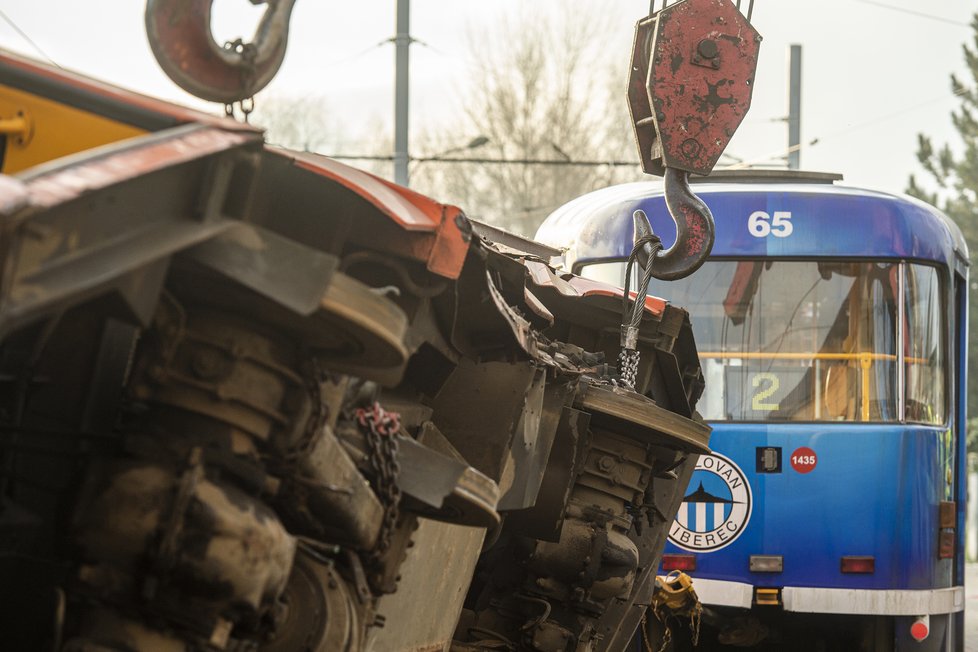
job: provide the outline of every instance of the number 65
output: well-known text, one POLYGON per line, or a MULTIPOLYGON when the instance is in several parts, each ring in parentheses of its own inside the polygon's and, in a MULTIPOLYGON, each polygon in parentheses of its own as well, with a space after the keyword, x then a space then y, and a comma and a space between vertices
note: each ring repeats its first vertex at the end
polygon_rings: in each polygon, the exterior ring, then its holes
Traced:
POLYGON ((774 212, 773 219, 766 211, 755 211, 750 216, 748 220, 748 229, 751 235, 755 237, 762 238, 772 234, 776 237, 788 237, 793 231, 793 226, 791 222, 791 213, 788 211, 778 211, 774 212))

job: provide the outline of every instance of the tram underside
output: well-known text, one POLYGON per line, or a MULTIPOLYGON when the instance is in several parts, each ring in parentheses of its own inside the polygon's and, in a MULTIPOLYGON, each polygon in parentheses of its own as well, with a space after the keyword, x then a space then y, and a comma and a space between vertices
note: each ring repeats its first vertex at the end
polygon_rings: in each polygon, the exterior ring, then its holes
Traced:
POLYGON ((634 391, 616 385, 607 361, 617 353, 621 299, 613 289, 555 273, 531 249, 520 253, 479 238, 461 212, 323 159, 264 149, 257 132, 193 124, 141 137, 0 179, 3 248, 0 252, 0 584, 5 604, 0 647, 7 650, 326 650, 625 649, 652 593, 656 562, 697 454, 706 450, 710 429, 692 415, 703 384, 686 312, 650 298, 639 331, 640 364, 634 391))

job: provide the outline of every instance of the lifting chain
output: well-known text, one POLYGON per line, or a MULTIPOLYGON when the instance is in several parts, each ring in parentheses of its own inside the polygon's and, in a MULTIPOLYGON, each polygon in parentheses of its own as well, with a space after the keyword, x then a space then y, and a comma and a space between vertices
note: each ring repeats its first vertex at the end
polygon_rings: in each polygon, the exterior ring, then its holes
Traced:
MULTIPOLYGON (((242 88, 250 88, 254 80, 257 69, 256 62, 258 51, 254 43, 244 42, 240 37, 232 41, 225 42, 224 49, 240 54, 243 62, 240 72, 242 88)), ((249 123, 250 115, 254 110, 255 106, 254 96, 238 100, 237 105, 242 115, 243 123, 249 123)), ((234 103, 226 103, 224 108, 227 117, 235 118, 234 103)))
POLYGON ((660 239, 652 233, 637 238, 627 261, 622 303, 621 348, 619 355, 619 375, 621 383, 629 389, 634 390, 640 361, 640 353, 637 346, 639 327, 644 312, 648 286, 652 276, 652 269, 656 253, 663 248, 660 239), (629 314, 629 300, 632 270, 639 255, 646 246, 649 250, 648 262, 641 283, 636 289, 636 295, 629 314))
MULTIPOLYGON (((672 630, 668 622, 668 618, 689 618, 692 646, 697 648, 700 631, 700 626, 703 609, 694 589, 692 579, 686 574, 679 571, 672 571, 668 575, 656 577, 655 588, 651 602, 650 609, 657 619, 663 626, 663 638, 658 652, 665 652, 672 639, 672 630)), ((643 641, 647 652, 654 652, 651 646, 646 614, 642 615, 643 641)))
POLYGON ((400 430, 399 414, 385 411, 376 401, 371 408, 358 408, 355 413, 357 421, 366 439, 370 463, 375 473, 374 488, 384 507, 384 516, 376 546, 371 555, 374 560, 380 558, 390 547, 390 537, 398 522, 401 491, 397 483, 400 470, 400 465, 398 461, 398 445, 396 437, 400 430))
POLYGON ((630 389, 634 390, 635 384, 637 380, 637 375, 640 358, 640 351, 623 347, 619 354, 619 362, 620 378, 623 385, 630 389))

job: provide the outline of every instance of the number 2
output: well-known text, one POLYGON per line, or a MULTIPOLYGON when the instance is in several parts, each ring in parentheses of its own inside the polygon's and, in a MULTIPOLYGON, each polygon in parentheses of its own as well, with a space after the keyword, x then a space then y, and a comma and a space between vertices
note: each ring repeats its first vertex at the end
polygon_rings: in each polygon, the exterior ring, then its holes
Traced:
POLYGON ((769 383, 766 387, 761 389, 753 396, 752 403, 752 409, 756 411, 769 411, 778 410, 780 406, 779 403, 765 403, 764 400, 777 392, 780 387, 780 380, 774 373, 756 373, 752 379, 752 386, 756 388, 761 386, 762 383, 769 383))

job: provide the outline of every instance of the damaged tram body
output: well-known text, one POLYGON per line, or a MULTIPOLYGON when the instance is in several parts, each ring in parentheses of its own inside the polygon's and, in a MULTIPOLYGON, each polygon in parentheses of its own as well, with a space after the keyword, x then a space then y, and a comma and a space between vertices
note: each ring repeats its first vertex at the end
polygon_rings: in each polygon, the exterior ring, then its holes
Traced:
POLYGON ((493 243, 459 210, 323 157, 267 147, 259 130, 150 99, 4 53, 0 57, 0 109, 22 119, 23 131, 6 133, 0 195, 0 562, 5 650, 212 650, 309 651, 485 649, 623 650, 651 600, 658 557, 698 455, 708 451, 709 428, 693 414, 704 384, 687 312, 651 296, 645 300, 635 342, 641 357, 633 390, 615 383, 612 362, 619 349, 621 290, 556 271, 546 263, 553 251, 532 242, 493 243))
MULTIPOLYGON (((268 147, 260 130, 147 98, 0 52, 0 109, 4 131, 0 192, 0 588, 10 607, 0 611, 5 649, 90 652, 504 650, 587 652, 626 650, 647 610, 697 617, 698 605, 685 577, 657 580, 658 559, 699 455, 708 453, 710 429, 694 411, 705 386, 687 312, 663 300, 557 272, 548 262, 562 252, 471 222, 462 211, 324 157, 268 147)), ((713 217, 688 186, 689 173, 708 174, 749 107, 760 36, 731 0, 684 0, 655 11, 637 23, 627 92, 643 171, 662 175, 678 243, 664 252, 645 215, 636 213, 631 261, 658 279, 683 278, 704 263, 713 241, 713 217)), ((245 108, 282 63, 293 0, 269 0, 254 40, 219 45, 210 34, 210 0, 148 0, 145 25, 155 56, 176 84, 205 99, 245 108)))

